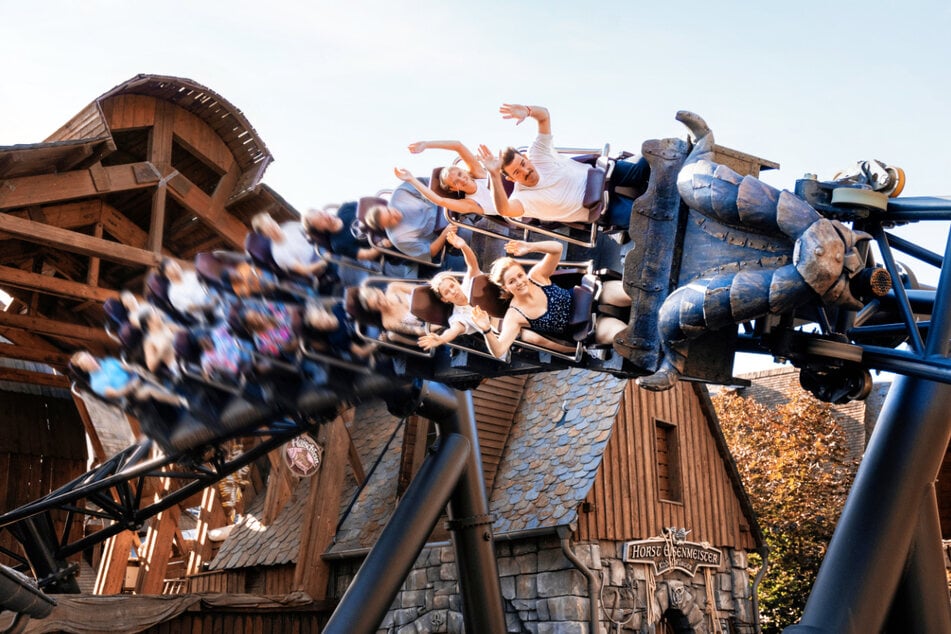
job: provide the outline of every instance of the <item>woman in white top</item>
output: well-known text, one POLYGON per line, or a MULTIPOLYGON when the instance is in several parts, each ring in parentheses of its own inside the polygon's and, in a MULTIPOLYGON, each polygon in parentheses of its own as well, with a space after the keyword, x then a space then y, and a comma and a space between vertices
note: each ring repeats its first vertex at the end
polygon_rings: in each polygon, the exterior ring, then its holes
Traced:
POLYGON ((410 183, 427 199, 437 205, 458 213, 484 215, 498 215, 492 193, 489 187, 489 175, 474 154, 461 141, 451 141, 423 141, 410 144, 408 149, 413 153, 419 153, 427 149, 445 149, 455 151, 466 165, 468 170, 455 166, 443 167, 439 174, 439 183, 442 188, 451 192, 464 194, 463 198, 448 198, 440 195, 419 181, 410 171, 403 168, 395 168, 394 173, 400 180, 410 183))
POLYGON ((482 274, 475 254, 462 238, 454 233, 446 239, 452 246, 462 251, 466 263, 467 269, 461 283, 452 271, 444 271, 431 278, 430 285, 438 299, 453 306, 449 319, 449 327, 440 334, 428 333, 418 338, 418 345, 425 350, 429 350, 452 341, 457 337, 464 334, 474 334, 482 331, 475 321, 488 316, 481 308, 470 306, 469 299, 473 277, 482 274))

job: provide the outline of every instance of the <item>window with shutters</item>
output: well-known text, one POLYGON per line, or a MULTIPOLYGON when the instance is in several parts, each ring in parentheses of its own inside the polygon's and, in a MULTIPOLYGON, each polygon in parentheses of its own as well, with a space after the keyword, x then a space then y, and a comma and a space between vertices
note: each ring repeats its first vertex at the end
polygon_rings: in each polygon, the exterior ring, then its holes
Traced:
POLYGON ((677 432, 677 426, 660 420, 655 420, 655 453, 659 498, 665 501, 682 502, 682 491, 680 461, 680 444, 677 432))

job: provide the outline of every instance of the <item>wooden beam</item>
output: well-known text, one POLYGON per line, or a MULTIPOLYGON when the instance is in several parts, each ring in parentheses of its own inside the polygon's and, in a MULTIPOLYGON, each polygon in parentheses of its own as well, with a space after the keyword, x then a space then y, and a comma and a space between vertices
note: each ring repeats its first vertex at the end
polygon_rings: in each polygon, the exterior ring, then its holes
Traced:
POLYGON ((37 349, 36 347, 13 344, 0 344, 0 357, 23 360, 33 362, 46 364, 58 369, 66 367, 69 361, 70 355, 65 353, 37 349))
MULTIPOLYGON (((365 471, 363 467, 361 458, 350 433, 349 428, 345 426, 344 428, 347 434, 348 450, 348 459, 350 466, 354 473, 354 477, 359 485, 362 485, 366 479, 365 471)), ((345 422, 349 423, 352 419, 353 415, 353 410, 349 410, 344 413, 345 422)))
POLYGON ((150 267, 157 266, 162 257, 146 250, 137 248, 36 222, 26 220, 7 214, 0 214, 0 231, 15 235, 24 240, 47 246, 54 246, 70 252, 88 256, 94 256, 119 263, 150 267))
MULTIPOLYGON (((90 257, 87 272, 86 284, 92 287, 97 287, 99 282, 100 258, 96 257, 90 257)), ((102 222, 97 222, 94 228, 93 238, 102 239, 103 235, 103 226, 102 222)))
POLYGON ((311 478, 311 487, 304 511, 299 550, 294 575, 294 588, 304 591, 315 600, 319 601, 327 597, 330 574, 330 565, 320 557, 329 546, 334 536, 338 519, 348 451, 348 438, 343 417, 339 417, 321 427, 318 440, 324 448, 323 464, 317 474, 311 478))
POLYGON ((182 510, 177 505, 164 510, 156 516, 149 527, 144 545, 144 552, 140 560, 139 575, 136 586, 136 593, 161 595, 164 585, 165 575, 170 557, 173 540, 178 529, 178 525, 182 510))
POLYGON ((91 300, 103 304, 107 299, 119 296, 119 292, 90 285, 53 277, 48 275, 33 273, 10 267, 0 266, 0 286, 7 285, 32 291, 39 291, 47 294, 82 300, 91 300))
POLYGON ((45 352, 58 353, 62 351, 48 341, 27 331, 17 328, 5 327, 0 324, 0 334, 15 345, 32 348, 38 352, 45 352))
POLYGON ((106 540, 103 547, 103 552, 95 583, 94 594, 103 595, 114 595, 122 592, 129 560, 129 555, 135 539, 135 534, 129 530, 125 530, 106 540))
POLYGON ((72 229, 92 225, 98 221, 102 212, 103 204, 102 200, 88 200, 43 206, 34 206, 24 210, 11 211, 10 214, 19 217, 66 229, 72 229))
POLYGON ((0 381, 6 381, 51 387, 64 388, 70 388, 70 381, 65 375, 57 375, 14 368, 0 367, 0 381))
POLYGON ((95 179, 91 170, 80 170, 56 174, 50 174, 12 178, 0 181, 0 209, 9 209, 39 205, 81 198, 96 197, 103 194, 144 188, 154 186, 161 178, 160 172, 149 162, 104 167, 96 173, 95 179))
MULTIPOLYGON (((189 554, 186 565, 186 575, 193 575, 202 571, 202 564, 212 559, 213 545, 208 536, 208 530, 228 525, 228 518, 220 504, 217 486, 210 486, 203 489, 199 509, 199 516, 197 520, 195 546, 189 554)), ((187 508, 188 502, 184 504, 187 508)))
POLYGON ((264 505, 261 517, 261 523, 266 526, 270 526, 279 515, 281 511, 292 496, 295 487, 299 479, 292 474, 283 457, 285 446, 283 445, 267 454, 271 467, 267 482, 264 505))
POLYGON ((168 190, 169 194, 186 209, 200 218, 214 231, 227 241, 232 248, 243 249, 244 242, 248 229, 246 225, 229 213, 218 198, 213 199, 180 174, 170 180, 168 190))
MULTIPOLYGON (((172 171, 172 154, 174 121, 176 106, 166 101, 157 101, 155 105, 155 118, 154 123, 150 131, 148 157, 150 162, 164 175, 172 171)), ((152 196, 150 222, 147 249, 157 254, 161 252, 164 236, 164 230, 166 211, 167 176, 163 176, 152 196)))
POLYGON ((44 260, 44 274, 52 275, 53 273, 57 273, 64 278, 71 281, 75 281, 83 277, 83 268, 80 261, 81 257, 71 253, 50 248, 43 248, 38 251, 43 254, 44 260))
POLYGON ((84 341, 94 341, 104 343, 111 347, 118 346, 106 333, 103 328, 93 328, 44 318, 5 312, 0 312, 0 326, 7 326, 46 335, 84 341))

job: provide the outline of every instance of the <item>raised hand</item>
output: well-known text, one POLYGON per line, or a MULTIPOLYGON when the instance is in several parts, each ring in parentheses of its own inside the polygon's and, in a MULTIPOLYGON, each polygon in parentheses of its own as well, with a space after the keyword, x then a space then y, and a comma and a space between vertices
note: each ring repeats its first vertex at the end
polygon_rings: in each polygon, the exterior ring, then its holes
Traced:
POLYGON ((415 154, 420 153, 427 149, 427 144, 424 140, 420 142, 415 142, 408 145, 408 149, 411 153, 415 154))
POLYGON ((431 333, 427 333, 427 334, 420 336, 417 341, 418 346, 427 351, 442 345, 442 340, 438 335, 431 333))
MULTIPOLYGON (((451 246, 457 249, 461 249, 462 247, 467 246, 465 240, 454 231, 446 234, 447 240, 451 246)), ((456 225, 451 225, 452 227, 457 229, 456 225)))
POLYGON ((485 169, 491 172, 496 173, 500 171, 501 167, 501 158, 495 155, 484 145, 484 144, 479 146, 478 150, 479 154, 479 159, 485 169))
POLYGON ((471 314, 472 320, 480 330, 485 331, 491 327, 491 318, 485 310, 478 306, 474 306, 471 314))
POLYGON ((506 243, 504 248, 505 248, 506 253, 518 257, 523 256, 533 251, 531 243, 523 241, 512 240, 506 243))
POLYGON ((520 124, 530 115, 531 110, 528 106, 519 104, 503 104, 498 111, 502 114, 503 119, 516 119, 516 125, 520 124))

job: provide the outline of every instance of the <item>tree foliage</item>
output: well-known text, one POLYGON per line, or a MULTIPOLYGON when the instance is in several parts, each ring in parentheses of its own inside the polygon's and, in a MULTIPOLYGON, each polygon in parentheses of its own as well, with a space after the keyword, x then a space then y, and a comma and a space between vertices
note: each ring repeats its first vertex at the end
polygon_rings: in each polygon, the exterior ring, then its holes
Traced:
POLYGON ((769 549, 769 566, 758 591, 764 632, 776 632, 799 620, 857 468, 857 461, 850 459, 844 430, 835 421, 831 407, 804 393, 795 396, 785 405, 769 408, 734 393, 726 393, 713 398, 721 425, 766 538, 769 549))

